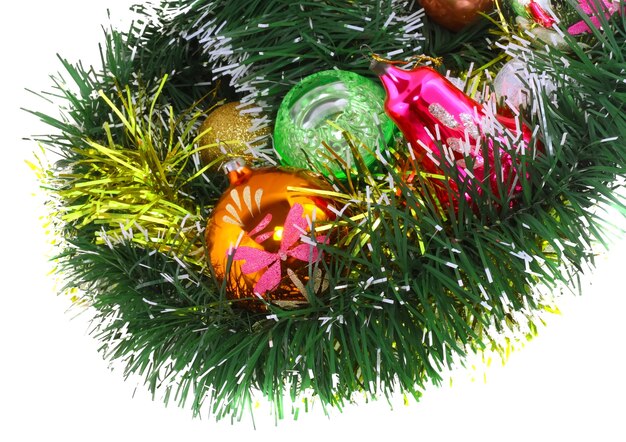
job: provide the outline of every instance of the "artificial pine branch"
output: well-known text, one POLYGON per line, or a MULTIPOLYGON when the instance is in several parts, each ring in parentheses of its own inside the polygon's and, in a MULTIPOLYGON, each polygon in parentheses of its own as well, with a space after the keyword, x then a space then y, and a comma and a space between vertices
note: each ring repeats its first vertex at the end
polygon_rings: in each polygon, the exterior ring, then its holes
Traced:
MULTIPOLYGON (((432 189, 432 179, 459 179, 454 168, 444 165, 443 178, 424 176, 414 163, 407 172, 407 142, 399 139, 393 155, 384 155, 376 171, 361 168, 357 157, 358 177, 336 184, 335 201, 350 207, 336 223, 349 232, 339 244, 320 245, 329 258, 321 262, 330 288, 307 307, 293 311, 271 306, 266 314, 235 309, 209 268, 189 266, 184 251, 124 233, 116 242, 96 241, 93 228, 81 228, 78 221, 61 215, 79 207, 95 207, 102 190, 114 195, 114 189, 93 185, 94 163, 111 179, 112 172, 90 148, 118 158, 135 158, 140 152, 136 129, 141 127, 142 143, 153 143, 155 157, 167 165, 174 145, 190 154, 196 148, 192 132, 198 113, 198 100, 216 87, 212 75, 231 60, 205 51, 217 34, 233 38, 233 58, 250 69, 232 80, 239 98, 272 85, 265 99, 272 107, 293 82, 317 69, 338 67, 364 72, 367 62, 360 56, 363 42, 380 53, 411 46, 409 53, 424 50, 403 38, 412 9, 405 2, 270 2, 265 10, 259 2, 201 0, 189 3, 167 2, 138 10, 147 17, 126 33, 111 31, 101 74, 63 62, 79 93, 61 89, 69 117, 59 119, 33 112, 59 132, 42 138, 46 145, 65 154, 64 160, 41 175, 64 182, 50 189, 59 206, 57 222, 66 235, 57 260, 69 288, 80 289, 94 310, 93 333, 107 358, 122 361, 127 375, 142 374, 149 389, 198 413, 238 418, 248 409, 256 391, 270 399, 277 417, 284 417, 289 397, 296 416, 303 398, 341 409, 360 393, 369 398, 388 397, 398 390, 417 399, 428 382, 438 383, 445 367, 462 363, 467 352, 489 348, 506 355, 516 338, 533 335, 544 311, 555 311, 550 292, 575 287, 582 268, 593 261, 595 243, 609 244, 609 229, 597 204, 612 204, 626 214, 625 202, 615 194, 616 180, 624 177, 626 158, 626 82, 626 25, 624 16, 614 16, 584 40, 586 47, 569 37, 569 50, 529 51, 500 29, 497 42, 511 56, 523 57, 558 85, 555 97, 534 90, 538 110, 523 117, 531 127, 537 126, 544 151, 510 152, 523 188, 519 196, 494 193, 489 185, 470 187, 462 183, 458 210, 446 209, 432 189), (170 70, 175 70, 157 98, 146 102, 162 84, 161 77, 170 70), (365 27, 362 33, 340 25, 349 22, 365 27), (113 115, 124 122, 115 131, 108 113, 113 115), (164 118, 151 118, 151 102, 164 118), (262 82, 245 91, 254 75, 262 82), (400 17, 385 27, 392 10, 400 17), (292 61, 306 52, 306 62, 292 61), (72 179, 62 175, 69 166, 72 179)), ((485 35, 486 21, 455 35, 426 23, 424 46, 459 71, 468 70, 472 62, 502 64, 485 35)), ((185 177, 183 193, 162 193, 167 206, 176 203, 204 221, 226 185, 220 172, 171 161, 173 176, 185 177)), ((109 238, 118 227, 104 223, 104 238, 109 238)), ((562 7, 573 17, 576 13, 572 2, 562 7)), ((137 188, 147 190, 146 179, 137 188)), ((357 144, 351 133, 345 139, 357 144)))

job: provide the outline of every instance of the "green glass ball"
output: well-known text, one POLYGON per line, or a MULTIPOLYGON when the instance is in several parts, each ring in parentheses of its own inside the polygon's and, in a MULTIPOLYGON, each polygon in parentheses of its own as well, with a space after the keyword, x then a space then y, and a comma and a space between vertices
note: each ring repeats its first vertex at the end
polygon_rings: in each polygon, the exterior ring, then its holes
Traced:
POLYGON ((337 70, 327 70, 308 76, 290 90, 279 107, 274 130, 274 147, 284 165, 306 169, 313 167, 314 171, 341 179, 347 178, 342 168, 335 160, 329 160, 332 155, 322 143, 325 142, 336 154, 350 165, 352 170, 355 163, 350 147, 343 134, 345 132, 351 135, 365 165, 369 167, 376 159, 374 153, 378 149, 382 149, 392 142, 395 126, 385 113, 383 107, 386 96, 383 88, 372 80, 352 72, 337 70))

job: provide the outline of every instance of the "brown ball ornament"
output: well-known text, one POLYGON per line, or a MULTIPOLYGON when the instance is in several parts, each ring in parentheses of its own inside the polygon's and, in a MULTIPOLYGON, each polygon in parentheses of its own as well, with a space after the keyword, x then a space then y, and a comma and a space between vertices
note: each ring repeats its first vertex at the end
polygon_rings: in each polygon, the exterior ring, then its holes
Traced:
POLYGON ((452 31, 458 31, 470 24, 477 19, 479 12, 487 12, 493 9, 494 4, 494 0, 418 0, 424 9, 427 16, 434 22, 452 31))
POLYGON ((328 208, 329 201, 301 189, 329 189, 328 185, 306 171, 276 168, 250 169, 237 160, 227 163, 231 185, 215 206, 205 232, 209 258, 219 282, 225 282, 227 298, 234 301, 233 305, 255 311, 266 311, 266 304, 259 299, 283 308, 297 308, 308 304, 306 285, 313 278, 309 287, 316 295, 325 289, 324 275, 318 263, 323 255, 317 245, 328 242, 328 233, 310 233, 312 221, 318 227, 321 222, 334 220, 335 214, 328 208))
POLYGON ((217 107, 206 118, 199 128, 200 137, 199 144, 202 149, 200 153, 204 164, 208 164, 225 155, 232 157, 240 157, 244 158, 251 157, 249 148, 261 147, 266 143, 262 140, 271 132, 268 126, 253 131, 254 124, 250 113, 241 113, 240 102, 230 102, 217 107))

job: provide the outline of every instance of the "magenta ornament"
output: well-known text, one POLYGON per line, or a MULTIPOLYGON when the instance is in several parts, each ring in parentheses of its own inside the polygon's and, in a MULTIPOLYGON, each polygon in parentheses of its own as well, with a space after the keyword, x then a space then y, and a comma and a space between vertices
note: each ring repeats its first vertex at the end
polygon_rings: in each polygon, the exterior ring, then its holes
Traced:
MULTIPOLYGON (((402 132, 412 148, 415 157, 423 172, 442 175, 442 162, 446 161, 452 166, 457 168, 459 179, 471 185, 489 180, 493 193, 499 195, 498 182, 503 183, 509 195, 519 192, 522 187, 515 176, 510 151, 525 149, 530 142, 531 134, 526 126, 520 126, 515 119, 499 115, 486 119, 490 111, 469 97, 438 72, 428 66, 421 66, 411 70, 405 70, 382 61, 374 60, 370 68, 378 75, 387 93, 385 111, 402 132), (509 131, 517 144, 500 150, 499 171, 494 170, 494 138, 506 145, 511 137, 503 135, 509 131), (484 159, 482 144, 486 139, 488 157, 484 159), (486 160, 492 167, 485 167, 486 160), (473 166, 468 165, 470 158, 473 166)), ((440 202, 448 202, 447 191, 433 179, 440 202)), ((458 202, 459 184, 450 178, 449 185, 457 195, 452 203, 456 206, 458 202)))
MULTIPOLYGON (((620 0, 601 0, 601 4, 597 5, 594 0, 578 0, 578 3, 583 12, 589 16, 591 22, 595 28, 601 29, 602 27, 599 17, 600 13, 608 20, 614 13, 623 13, 625 8, 624 6, 620 6, 620 0)), ((568 33, 571 35, 577 35, 585 33, 591 33, 592 31, 588 24, 583 19, 568 28, 568 33)))

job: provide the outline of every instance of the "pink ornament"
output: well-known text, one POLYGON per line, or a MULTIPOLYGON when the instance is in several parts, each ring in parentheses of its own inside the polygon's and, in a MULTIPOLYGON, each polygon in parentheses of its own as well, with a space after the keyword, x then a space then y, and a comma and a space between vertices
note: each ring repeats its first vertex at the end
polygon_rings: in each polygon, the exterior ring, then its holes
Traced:
MULTIPOLYGON (((489 180, 493 193, 498 194, 498 181, 504 183, 509 195, 521 191, 521 185, 515 176, 510 154, 504 150, 500 151, 500 169, 497 174, 494 168, 493 137, 505 144, 509 139, 503 135, 508 131, 518 140, 518 144, 509 149, 525 149, 532 135, 526 126, 520 127, 514 119, 498 115, 493 118, 486 118, 487 110, 466 95, 443 76, 431 68, 424 66, 408 71, 380 61, 373 61, 371 67, 379 76, 387 92, 385 107, 386 112, 404 134, 424 172, 442 174, 441 162, 445 161, 457 168, 460 179, 471 185, 474 179, 482 182, 489 180), (480 142, 488 139, 488 158, 484 159, 480 142), (473 159, 473 169, 468 171, 467 164, 469 158, 473 159), (485 160, 492 166, 486 173, 485 160)), ((458 193, 458 184, 450 180, 451 189, 458 193)), ((445 202, 447 193, 440 190, 437 195, 445 202)))
MULTIPOLYGON (((620 8, 620 0, 615 1, 607 0, 601 0, 602 4, 599 11, 595 0, 578 0, 579 5, 585 14, 589 15, 592 23, 596 28, 600 29, 602 26, 598 17, 599 13, 603 13, 605 18, 608 18, 617 12, 623 13, 623 6, 621 11, 620 8)), ((569 35, 578 35, 584 33, 590 33, 591 29, 585 21, 581 20, 568 28, 569 35)))

